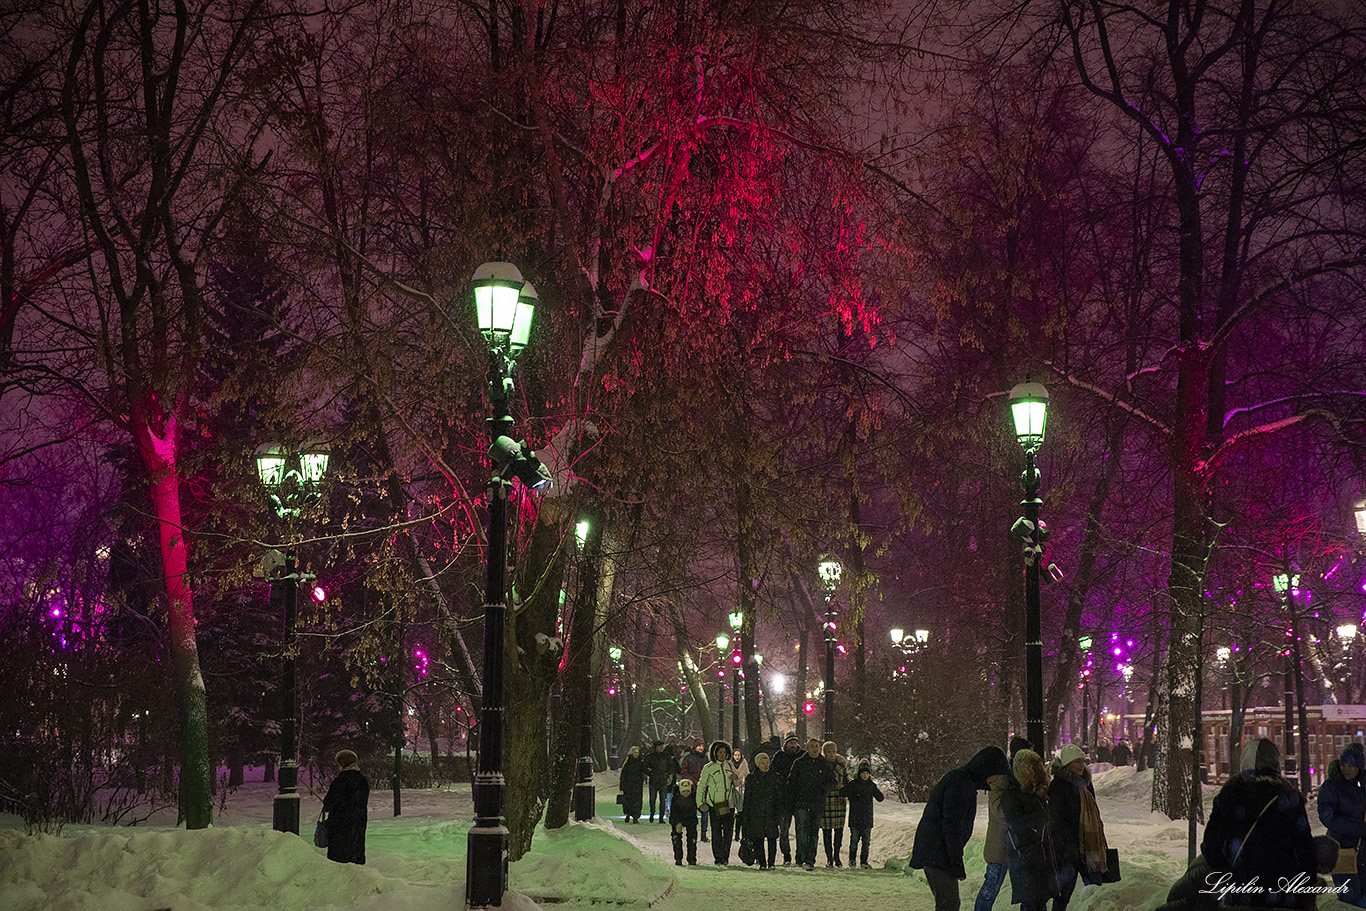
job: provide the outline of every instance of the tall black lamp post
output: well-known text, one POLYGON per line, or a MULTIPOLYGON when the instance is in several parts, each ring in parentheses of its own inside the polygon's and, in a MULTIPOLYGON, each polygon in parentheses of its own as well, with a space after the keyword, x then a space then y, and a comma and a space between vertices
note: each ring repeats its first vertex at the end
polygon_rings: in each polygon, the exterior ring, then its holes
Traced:
POLYGON ((1043 721, 1042 650, 1039 593, 1039 573, 1043 555, 1045 535, 1039 515, 1041 501, 1039 497, 1040 475, 1035 463, 1036 454, 1044 439, 1047 412, 1048 392, 1042 384, 1027 381, 1012 388, 1009 398, 1017 438, 1025 452, 1026 467, 1022 475, 1024 517, 1016 522, 1011 531, 1022 538, 1025 560, 1026 640, 1026 714, 1027 736, 1036 751, 1048 756, 1043 721))
MULTIPOLYGON (((595 815, 595 796, 593 752, 593 735, 594 713, 591 708, 595 693, 591 655, 584 654, 582 663, 585 680, 583 691, 590 701, 583 713, 583 721, 580 731, 579 750, 576 780, 574 788, 574 816, 576 821, 590 821, 595 815)), ((583 519, 576 524, 576 542, 585 569, 589 564, 585 554, 591 527, 589 520, 583 519)), ((585 585, 586 571, 580 578, 581 590, 585 585)))
POLYGON ((493 470, 487 488, 489 514, 484 616, 484 648, 477 770, 473 778, 474 821, 467 838, 466 906, 471 907, 501 906, 508 879, 508 832, 504 815, 504 778, 502 769, 503 725, 506 704, 504 686, 505 573, 507 558, 507 502, 514 478, 533 490, 544 490, 552 483, 549 473, 525 442, 514 441, 508 435, 514 422, 511 413, 516 359, 527 343, 536 300, 535 291, 513 263, 493 262, 482 264, 474 273, 473 282, 478 324, 489 350, 489 393, 493 414, 487 421, 492 441, 489 452, 493 470))
MULTIPOLYGON (((297 789, 298 764, 296 727, 297 701, 295 654, 298 582, 303 576, 297 572, 295 545, 291 542, 282 558, 275 551, 271 560, 275 567, 283 566, 283 574, 272 576, 271 587, 279 591, 284 610, 282 686, 280 716, 280 762, 277 793, 273 805, 273 830, 298 834, 300 826, 300 799, 297 789)), ((257 447, 254 457, 259 478, 269 494, 276 516, 292 527, 305 507, 315 502, 329 462, 329 447, 324 443, 308 442, 294 451, 274 442, 266 442, 257 447)))
POLYGON ((824 623, 825 662, 824 677, 824 740, 829 741, 834 740, 835 684, 835 662, 837 618, 835 591, 842 574, 842 564, 832 557, 824 557, 818 565, 818 572, 826 590, 826 607, 824 623))

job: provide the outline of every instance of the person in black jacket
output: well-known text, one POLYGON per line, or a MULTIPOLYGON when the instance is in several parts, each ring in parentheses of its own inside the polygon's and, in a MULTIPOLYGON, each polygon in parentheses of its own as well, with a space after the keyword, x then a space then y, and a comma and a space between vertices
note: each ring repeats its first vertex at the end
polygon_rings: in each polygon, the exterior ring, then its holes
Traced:
POLYGON ((792 857, 792 850, 790 832, 793 810, 792 800, 787 787, 787 780, 793 763, 802 752, 800 742, 794 733, 787 737, 781 750, 772 757, 772 770, 779 783, 775 810, 776 822, 779 838, 779 847, 782 853, 784 866, 790 864, 792 857))
POLYGON ((1360 862, 1363 858, 1361 841, 1366 835, 1366 788, 1363 788, 1361 771, 1364 763, 1360 743, 1348 746, 1339 759, 1329 764, 1326 781, 1319 787, 1317 797, 1317 813, 1329 836, 1342 848, 1357 849, 1359 863, 1356 871, 1348 874, 1333 874, 1333 884, 1346 888, 1338 894, 1339 901, 1361 907, 1363 901, 1360 862))
POLYGON ((677 776, 677 765, 673 757, 666 752, 664 742, 657 740, 653 743, 652 750, 645 759, 645 773, 649 788, 650 821, 654 823, 656 812, 656 801, 658 798, 658 818, 661 823, 665 822, 667 814, 667 800, 677 776))
POLYGON ((1054 841, 1054 853, 1058 866, 1060 894, 1053 902, 1053 911, 1065 911, 1079 877, 1090 883, 1102 882, 1107 845, 1084 752, 1073 742, 1063 746, 1054 762, 1049 794, 1049 808, 1054 841), (1092 820, 1089 827, 1083 824, 1088 814, 1092 820))
POLYGON ((883 802, 884 796, 872 778, 870 762, 861 761, 854 777, 841 790, 840 795, 848 799, 848 826, 850 830, 849 867, 854 869, 857 851, 860 845, 859 864, 864 869, 871 869, 868 859, 869 845, 874 817, 874 800, 883 802))
POLYGON ((1029 748, 1016 751, 1012 769, 1013 775, 1001 796, 1000 802, 1005 828, 1005 847, 1012 892, 1011 902, 1022 906, 1020 911, 1043 911, 1048 899, 1060 893, 1051 831, 1048 799, 1049 776, 1042 758, 1029 748))
POLYGON ((624 821, 630 823, 638 823, 643 808, 643 791, 646 778, 646 766, 640 755, 639 746, 631 746, 626 759, 621 766, 619 784, 624 821))
POLYGON ((997 776, 1008 775, 1010 770, 1005 754, 999 747, 991 746, 981 750, 962 767, 948 771, 932 790, 916 832, 908 867, 924 870, 935 900, 935 911, 957 911, 959 904, 958 882, 965 880, 964 849, 971 835, 977 808, 976 791, 988 789, 997 776))
POLYGON ((796 833, 796 862, 809 871, 814 869, 818 839, 828 791, 834 787, 836 779, 833 764, 822 755, 820 739, 809 738, 806 751, 794 760, 787 779, 787 791, 794 810, 796 833))
POLYGON ((327 858, 340 863, 365 864, 365 838, 368 814, 369 783, 358 767, 358 756, 348 748, 337 753, 335 758, 340 770, 331 783, 324 798, 323 807, 328 830, 327 858))
POLYGON ((777 850, 777 801, 781 782, 772 770, 768 753, 760 752, 755 757, 756 770, 746 777, 744 793, 744 839, 751 843, 760 869, 768 869, 775 865, 777 850))
POLYGON ((672 792, 668 819, 671 829, 671 835, 676 865, 683 865, 685 837, 687 863, 692 866, 697 866, 696 854, 698 835, 698 809, 691 780, 687 778, 681 778, 672 792))
POLYGON ((1226 894, 1230 903, 1258 907, 1313 908, 1316 903, 1314 894, 1303 890, 1314 885, 1318 864, 1304 799, 1295 787, 1280 775, 1279 752, 1273 742, 1264 738, 1249 742, 1240 761, 1240 773, 1226 782, 1215 798, 1202 842, 1202 853, 1212 872, 1207 878, 1207 883, 1219 882, 1240 890, 1226 894))

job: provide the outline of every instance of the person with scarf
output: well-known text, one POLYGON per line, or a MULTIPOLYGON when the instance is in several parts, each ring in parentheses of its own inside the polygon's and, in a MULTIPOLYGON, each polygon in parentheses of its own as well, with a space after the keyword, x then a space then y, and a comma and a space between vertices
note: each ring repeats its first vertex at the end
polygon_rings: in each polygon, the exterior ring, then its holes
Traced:
POLYGON ((822 746, 822 752, 825 759, 830 762, 835 773, 835 784, 827 794, 825 807, 821 823, 825 853, 827 858, 827 867, 842 867, 841 855, 846 819, 847 798, 842 795, 842 789, 848 784, 849 778, 846 758, 837 753, 837 744, 833 741, 825 741, 822 746))
POLYGON ((724 741, 717 741, 712 744, 709 754, 711 760, 701 770, 697 792, 698 808, 705 814, 710 814, 712 827, 712 850, 715 865, 727 865, 729 861, 737 801, 737 772, 730 745, 724 741))
POLYGON ((1106 870, 1107 843, 1085 755, 1076 744, 1070 743, 1063 747, 1055 761, 1054 776, 1049 788, 1049 811, 1054 843, 1054 854, 1058 867, 1060 893, 1053 903, 1053 911, 1064 911, 1076 886, 1079 874, 1089 883, 1100 882, 1106 870))

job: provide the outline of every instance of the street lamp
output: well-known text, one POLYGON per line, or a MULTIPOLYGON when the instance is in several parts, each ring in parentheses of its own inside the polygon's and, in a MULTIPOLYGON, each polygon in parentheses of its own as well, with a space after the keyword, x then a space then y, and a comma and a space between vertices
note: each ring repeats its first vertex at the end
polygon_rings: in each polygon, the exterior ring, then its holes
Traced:
POLYGON ((1083 636, 1077 641, 1083 656, 1083 667, 1081 671, 1081 687, 1083 695, 1081 734, 1081 745, 1083 750, 1088 749, 1090 725, 1090 706, 1089 699, 1090 693, 1089 682, 1093 665, 1090 653, 1093 639, 1089 636, 1083 636))
POLYGON ((743 622, 743 613, 739 610, 729 612, 728 621, 734 637, 735 648, 732 652, 730 660, 731 701, 732 709, 732 737, 734 741, 733 747, 738 751, 740 747, 741 736, 740 717, 740 681, 740 666, 743 660, 741 652, 741 644, 742 640, 740 633, 743 622))
POLYGON ((834 740, 835 673, 834 663, 836 644, 837 615, 836 610, 835 591, 842 574, 842 567, 839 561, 831 556, 823 557, 818 566, 818 573, 826 589, 826 608, 824 624, 825 658, 824 693, 824 740, 829 741, 834 740))
POLYGON ((488 262, 476 269, 472 281, 479 329, 487 344, 489 360, 489 393, 492 415, 487 421, 492 442, 489 453, 493 471, 487 487, 488 538, 484 614, 484 642, 481 715, 479 722, 478 767, 473 779, 474 823, 468 833, 466 906, 501 906, 508 879, 508 832, 504 815, 504 778, 502 768, 503 726, 506 703, 504 688, 505 569, 507 560, 507 502, 514 478, 533 490, 544 490, 552 483, 549 472, 524 441, 516 442, 506 435, 515 423, 511 415, 516 358, 527 344, 537 296, 515 265, 505 262, 488 262))
POLYGON ((1040 476, 1035 464, 1035 456, 1044 439, 1049 395, 1044 385, 1027 381, 1012 388, 1009 398, 1016 436, 1025 453, 1026 467, 1021 477, 1025 495, 1022 503, 1026 514, 1012 526, 1012 534, 1022 538, 1025 559, 1026 631, 1026 709, 1027 737, 1042 755, 1047 755, 1043 722, 1042 646, 1041 637, 1039 593, 1039 571, 1046 535, 1039 517, 1041 502, 1039 498, 1040 476))
POLYGON ((1287 614, 1287 637, 1290 641, 1285 649, 1284 688, 1283 772, 1287 777, 1298 774, 1298 765, 1294 750, 1294 723, 1295 691, 1299 683, 1298 674, 1300 658, 1294 603, 1294 596, 1299 593, 1299 576, 1288 571, 1283 573, 1275 574, 1272 579, 1274 592, 1284 597, 1284 604, 1287 614))
POLYGON ((624 650, 619 646, 609 646, 608 653, 611 664, 610 671, 612 681, 608 691, 609 699, 609 742, 610 746, 609 761, 609 767, 617 768, 610 763, 620 761, 618 723, 618 698, 621 694, 621 686, 618 675, 624 650))
POLYGON ((730 643, 729 637, 723 633, 717 635, 715 640, 718 654, 717 687, 717 740, 725 740, 725 685, 726 669, 723 658, 730 643))
POLYGON ((1356 502, 1354 509, 1354 513, 1357 531, 1361 536, 1366 536, 1366 497, 1356 502))
MULTIPOLYGON (((283 557, 284 574, 273 577, 272 589, 278 584, 284 609, 280 762, 277 793, 273 805, 273 830, 299 834, 300 806, 297 785, 298 765, 296 727, 297 701, 295 658, 298 583, 301 578, 312 579, 297 572, 295 545, 290 542, 283 557)), ((292 524, 306 507, 316 503, 320 486, 329 462, 330 449, 326 443, 309 441, 293 451, 275 442, 266 442, 256 448, 254 458, 259 478, 268 493, 277 517, 292 524)), ((272 561, 278 566, 279 557, 276 551, 272 561)))

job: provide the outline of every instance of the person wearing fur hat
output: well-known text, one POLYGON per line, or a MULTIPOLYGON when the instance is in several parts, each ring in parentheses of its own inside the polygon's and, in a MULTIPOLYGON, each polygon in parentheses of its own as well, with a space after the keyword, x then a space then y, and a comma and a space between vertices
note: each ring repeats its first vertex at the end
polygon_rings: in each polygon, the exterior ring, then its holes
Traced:
POLYGON ((1011 883, 1011 903, 1021 905, 1021 911, 1043 911, 1049 898, 1056 897, 1059 891, 1048 804, 1049 774, 1041 757, 1031 749, 1021 748, 1015 754, 1012 765, 1012 774, 999 800, 1004 828, 1002 843, 1011 883))
POLYGON ((760 869, 767 869, 775 865, 777 850, 777 803, 780 781, 772 769, 772 764, 768 753, 760 752, 755 757, 755 769, 745 779, 743 812, 744 816, 742 838, 752 846, 755 858, 760 869))
POLYGON ((323 801, 324 816, 326 820, 328 839, 327 856, 329 860, 341 863, 365 864, 365 839, 368 811, 369 782, 359 768, 357 755, 349 749, 342 749, 335 758, 340 771, 330 784, 323 801))
POLYGON ((1279 888, 1277 884, 1295 881, 1313 885, 1319 863, 1308 820, 1305 801, 1295 786, 1280 775, 1280 757, 1275 743, 1263 737, 1247 744, 1241 757, 1239 774, 1229 779, 1215 797, 1201 847, 1214 877, 1228 874, 1227 881, 1231 886, 1252 885, 1256 889, 1228 895, 1229 903, 1262 907, 1312 908, 1316 905, 1314 893, 1279 888))
POLYGON ((908 866, 914 869, 923 869, 935 901, 935 911, 956 911, 960 906, 958 883, 966 879, 964 849, 971 835, 977 810, 977 791, 989 789, 998 776, 1009 776, 1010 768, 1005 754, 997 745, 981 749, 963 766, 946 772, 932 790, 916 830, 913 847, 908 866))
POLYGON ((1048 802, 1060 891, 1052 906, 1055 911, 1064 911, 1080 876, 1090 883, 1099 883, 1106 870, 1107 843, 1085 754, 1076 743, 1069 743, 1062 748, 1054 764, 1048 802))
POLYGON ((793 802, 786 783, 793 763, 802 752, 800 742, 795 734, 788 734, 780 751, 773 755, 771 762, 772 770, 778 782, 775 806, 775 819, 779 842, 779 847, 783 856, 783 865, 791 864, 792 851, 790 831, 793 814, 793 802))
POLYGON ((866 760, 859 763, 854 777, 841 789, 841 795, 848 800, 848 825, 850 832, 849 855, 849 868, 854 868, 858 852, 860 868, 871 869, 868 859, 869 845, 874 816, 874 801, 884 801, 884 796, 871 776, 871 764, 866 760))
POLYGON ((700 775, 697 791, 697 804, 702 813, 710 813, 712 828, 712 851, 716 865, 728 865, 738 803, 737 772, 730 745, 724 741, 715 741, 709 752, 711 760, 704 766, 700 775))
POLYGON ((1361 773, 1364 764, 1361 745, 1353 743, 1329 765, 1325 782, 1319 788, 1317 798, 1317 812, 1329 835, 1341 848, 1358 849, 1358 870, 1354 873, 1333 875, 1333 884, 1346 889, 1338 894, 1339 901, 1361 907, 1364 900, 1361 887, 1361 861, 1362 840, 1366 835, 1366 794, 1361 773))
MULTIPOLYGON (((697 787, 701 772, 708 761, 704 753, 705 743, 700 737, 693 741, 693 750, 682 757, 679 764, 679 777, 688 779, 692 783, 695 796, 697 792, 697 787)), ((701 815, 700 828, 700 842, 708 842, 708 818, 706 813, 701 815)))
POLYGON ((668 819, 671 829, 671 835, 676 865, 683 865, 685 840, 687 863, 692 866, 697 865, 696 853, 698 834, 698 809, 692 782, 685 777, 680 779, 672 792, 668 819))

